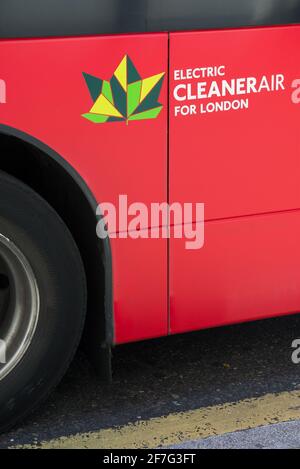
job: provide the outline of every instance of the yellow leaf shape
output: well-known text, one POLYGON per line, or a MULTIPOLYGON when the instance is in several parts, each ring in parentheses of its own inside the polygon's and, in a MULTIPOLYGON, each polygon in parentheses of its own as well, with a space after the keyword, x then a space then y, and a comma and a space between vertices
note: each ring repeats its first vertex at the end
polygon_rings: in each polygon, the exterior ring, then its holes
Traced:
POLYGON ((164 75, 164 73, 159 73, 161 74, 154 75, 142 80, 142 85, 141 92, 140 101, 141 103, 144 99, 159 81, 164 75))
POLYGON ((109 116, 118 117, 123 117, 122 115, 104 95, 100 94, 90 111, 90 113, 100 114, 109 116))
POLYGON ((125 92, 127 91, 127 56, 126 54, 118 66, 114 73, 115 76, 121 85, 125 92))

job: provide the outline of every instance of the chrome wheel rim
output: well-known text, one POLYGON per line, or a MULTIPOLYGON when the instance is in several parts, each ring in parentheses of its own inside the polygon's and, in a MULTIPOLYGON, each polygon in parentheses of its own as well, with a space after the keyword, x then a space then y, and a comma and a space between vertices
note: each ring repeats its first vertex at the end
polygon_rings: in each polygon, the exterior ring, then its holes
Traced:
POLYGON ((17 246, 8 238, 0 234, 0 381, 10 373, 20 361, 24 355, 32 341, 38 321, 40 305, 38 288, 36 279, 30 263, 17 246))

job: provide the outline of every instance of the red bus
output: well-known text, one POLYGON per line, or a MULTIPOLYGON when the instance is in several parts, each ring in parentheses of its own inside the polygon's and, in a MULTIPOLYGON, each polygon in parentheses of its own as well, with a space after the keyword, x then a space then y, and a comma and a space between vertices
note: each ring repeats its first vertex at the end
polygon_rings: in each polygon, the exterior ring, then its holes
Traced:
POLYGON ((64 375, 83 333, 90 356, 105 378, 110 379, 111 347, 119 344, 178 333, 294 313, 300 311, 300 246, 300 147, 299 143, 300 101, 299 78, 300 0, 196 0, 43 0, 2 0, 0 7, 0 407, 0 429, 6 429, 25 416, 42 401, 64 375), (127 217, 137 216, 132 225, 123 222, 109 230, 104 205, 115 208, 115 219, 122 219, 120 200, 129 206, 127 217), (170 218, 174 208, 197 203, 205 204, 187 219, 170 218), (153 220, 141 214, 141 207, 151 211, 153 204, 165 204, 167 218, 153 220), (188 229, 204 229, 199 245, 187 248, 188 229), (172 236, 172 231, 184 229, 185 236, 172 236))

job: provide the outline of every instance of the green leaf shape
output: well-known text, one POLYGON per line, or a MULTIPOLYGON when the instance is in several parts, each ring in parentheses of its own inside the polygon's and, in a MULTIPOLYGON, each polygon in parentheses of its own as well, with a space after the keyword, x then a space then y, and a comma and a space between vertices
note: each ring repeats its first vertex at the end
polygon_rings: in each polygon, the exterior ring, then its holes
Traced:
POLYGON ((165 73, 164 72, 142 79, 130 58, 126 54, 120 63, 117 67, 110 81, 103 80, 88 74, 83 73, 84 78, 94 103, 89 112, 82 114, 82 116, 92 122, 97 124, 109 122, 133 121, 156 118, 160 113, 163 107, 158 101, 164 79, 165 73))
MULTIPOLYGON (((102 89, 102 93, 112 104, 114 103, 112 91, 111 87, 110 82, 104 80, 103 82, 102 89)), ((98 97, 99 93, 97 96, 98 97)))
POLYGON ((95 123, 102 123, 107 122, 108 118, 108 116, 98 114, 88 113, 84 113, 86 114, 82 114, 82 118, 83 117, 95 123))
POLYGON ((162 109, 163 106, 158 106, 160 107, 155 107, 157 108, 147 110, 140 113, 134 114, 127 119, 129 120, 135 120, 152 119, 156 118, 159 114, 162 109))
POLYGON ((130 116, 135 110, 138 106, 139 105, 141 92, 142 82, 140 79, 138 82, 132 83, 128 85, 127 94, 127 116, 130 116))

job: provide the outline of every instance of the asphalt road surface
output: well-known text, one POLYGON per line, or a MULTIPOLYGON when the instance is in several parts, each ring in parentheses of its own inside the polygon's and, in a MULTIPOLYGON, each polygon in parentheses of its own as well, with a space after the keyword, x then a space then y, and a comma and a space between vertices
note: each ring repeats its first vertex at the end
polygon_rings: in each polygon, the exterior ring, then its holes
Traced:
POLYGON ((300 365, 293 364, 291 359, 292 351, 291 344, 293 340, 300 337, 300 316, 290 316, 246 324, 225 327, 120 346, 115 349, 113 361, 114 373, 113 384, 105 385, 100 382, 83 353, 79 352, 64 379, 48 400, 32 416, 11 432, 0 436, 0 448, 19 445, 31 445, 38 446, 43 442, 71 435, 109 429, 176 413, 181 413, 232 402, 255 398, 271 393, 291 392, 295 396, 300 389, 300 365))

